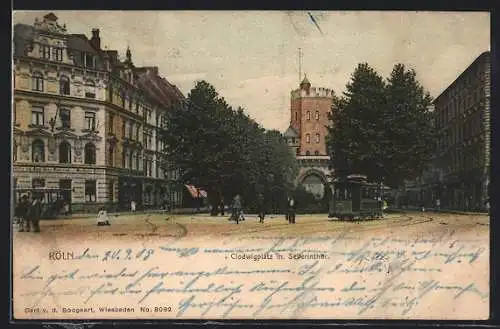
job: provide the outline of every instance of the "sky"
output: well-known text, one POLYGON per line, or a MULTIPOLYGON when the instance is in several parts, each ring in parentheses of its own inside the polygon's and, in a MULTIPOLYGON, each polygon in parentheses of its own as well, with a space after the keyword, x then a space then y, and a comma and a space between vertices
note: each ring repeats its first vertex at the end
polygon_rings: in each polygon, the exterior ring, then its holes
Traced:
MULTIPOLYGON (((133 61, 136 66, 158 66, 161 75, 174 84, 187 96, 197 80, 208 80, 233 107, 242 106, 251 117, 268 129, 286 130, 290 120, 290 91, 297 88, 299 83, 299 48, 302 48, 302 77, 305 72, 313 87, 331 88, 340 95, 358 63, 366 62, 386 78, 395 63, 402 63, 415 70, 423 86, 436 98, 449 85, 484 51, 490 50, 490 17, 488 12, 418 12, 336 11, 332 12, 310 11, 88 11, 52 11, 58 16, 60 25, 65 24, 69 33, 86 34, 90 39, 92 28, 100 28, 101 46, 117 50, 123 57, 128 44, 131 48, 133 61), (311 20, 309 13, 314 17, 318 26, 311 20)), ((35 17, 41 18, 49 12, 18 11, 13 14, 13 23, 33 24, 35 17)))

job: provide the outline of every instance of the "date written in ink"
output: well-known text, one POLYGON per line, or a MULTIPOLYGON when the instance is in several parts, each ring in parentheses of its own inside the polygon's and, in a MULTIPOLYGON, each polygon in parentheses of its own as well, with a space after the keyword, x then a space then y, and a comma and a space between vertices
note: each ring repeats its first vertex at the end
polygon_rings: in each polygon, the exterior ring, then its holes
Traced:
POLYGON ((140 260, 144 261, 147 260, 154 254, 155 250, 151 248, 144 248, 137 250, 133 250, 129 248, 125 249, 112 249, 97 253, 92 252, 88 247, 82 254, 74 257, 73 259, 80 260, 92 259, 96 260, 105 261, 118 261, 123 260, 127 261, 136 260, 140 260))
POLYGON ((140 307, 140 311, 144 313, 167 313, 172 312, 172 307, 170 306, 157 306, 153 307, 140 307))

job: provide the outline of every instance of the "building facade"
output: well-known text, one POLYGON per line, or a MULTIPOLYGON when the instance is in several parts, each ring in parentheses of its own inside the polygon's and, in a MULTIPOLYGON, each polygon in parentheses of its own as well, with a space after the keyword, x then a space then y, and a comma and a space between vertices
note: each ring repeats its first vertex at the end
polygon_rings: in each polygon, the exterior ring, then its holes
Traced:
POLYGON ((441 201, 441 207, 445 208, 465 210, 480 210, 485 208, 485 204, 489 197, 490 167, 490 140, 491 136, 490 125, 490 91, 491 57, 490 52, 484 52, 448 87, 434 100, 435 110, 435 125, 439 135, 436 153, 435 168, 439 173, 437 196, 441 201))
POLYGON ((297 180, 297 184, 301 184, 318 198, 323 197, 325 190, 325 186, 329 181, 329 171, 328 167, 329 157, 327 153, 326 138, 328 132, 327 127, 329 123, 328 115, 331 110, 333 101, 334 93, 331 89, 312 87, 309 81, 305 75, 304 78, 300 84, 298 89, 291 91, 290 121, 290 125, 284 135, 288 143, 295 154, 300 166, 300 170, 297 180))
MULTIPOLYGON (((127 49, 125 60, 120 61, 117 51, 101 49, 101 42, 98 29, 93 29, 91 40, 82 34, 68 34, 65 27, 59 24, 55 15, 50 13, 41 20, 36 19, 34 25, 17 24, 14 28, 13 174, 15 187, 59 187, 68 189, 64 196, 72 208, 72 212, 94 211, 105 205, 109 210, 129 209, 132 199, 141 206, 162 206, 166 191, 159 189, 153 203, 145 192, 145 181, 147 177, 153 177, 161 181, 163 186, 172 183, 172 179, 166 179, 162 164, 166 157, 161 146, 152 148, 149 143, 160 144, 160 139, 150 140, 148 136, 165 126, 161 113, 169 109, 157 101, 140 81, 137 69, 132 62, 131 50, 127 49)), ((175 97, 182 100, 182 94, 176 89, 175 97)))

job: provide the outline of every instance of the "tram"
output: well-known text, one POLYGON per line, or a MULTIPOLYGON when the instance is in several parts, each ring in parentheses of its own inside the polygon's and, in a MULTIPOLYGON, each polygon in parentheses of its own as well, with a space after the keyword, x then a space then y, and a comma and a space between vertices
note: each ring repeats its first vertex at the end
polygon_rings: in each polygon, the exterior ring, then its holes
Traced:
POLYGON ((350 175, 343 178, 337 178, 332 182, 333 188, 332 199, 330 204, 328 217, 343 220, 347 219, 351 220, 356 219, 370 219, 381 218, 383 214, 383 200, 382 198, 384 187, 381 188, 378 183, 369 182, 365 176, 361 175, 350 175))
POLYGON ((71 202, 66 200, 65 196, 67 196, 71 189, 57 188, 49 188, 40 187, 36 188, 14 188, 14 209, 17 204, 21 199, 22 195, 29 195, 33 197, 37 197, 42 198, 43 202, 42 213, 41 218, 49 218, 54 217, 58 215, 63 211, 65 202, 71 202))

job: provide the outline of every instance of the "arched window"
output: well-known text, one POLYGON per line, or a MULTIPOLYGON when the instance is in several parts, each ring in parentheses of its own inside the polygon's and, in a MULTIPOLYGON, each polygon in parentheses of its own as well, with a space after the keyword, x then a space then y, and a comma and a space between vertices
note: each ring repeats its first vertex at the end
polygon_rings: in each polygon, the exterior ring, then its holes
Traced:
POLYGON ((310 155, 310 151, 306 151, 306 155, 309 156, 310 155))
POLYGON ((114 146, 110 146, 108 150, 108 162, 109 166, 114 166, 114 146))
POLYGON ((70 95, 70 81, 68 77, 64 76, 62 76, 59 81, 60 93, 62 95, 70 95))
POLYGON ((45 147, 44 142, 38 139, 33 141, 32 146, 32 161, 35 162, 45 162, 45 147))
POLYGON ((315 151, 314 155, 315 153, 315 155, 319 155, 319 151, 315 151))
POLYGON ((89 80, 88 79, 85 83, 85 97, 88 98, 95 98, 96 96, 95 88, 95 84, 93 81, 89 80))
POLYGON ((315 137, 316 137, 316 143, 320 143, 320 135, 318 132, 315 137))
POLYGON ((32 90, 35 91, 44 91, 44 79, 42 73, 38 72, 34 72, 32 75, 32 90))
POLYGON ((84 148, 84 163, 87 164, 95 164, 96 162, 96 149, 94 144, 90 142, 86 144, 84 148))
POLYGON ((306 143, 310 143, 310 134, 306 134, 306 143))
POLYGON ((311 119, 311 115, 310 111, 307 111, 306 116, 307 116, 307 120, 310 120, 311 119))
POLYGON ((315 119, 318 120, 319 120, 319 111, 316 111, 315 114, 315 119))
POLYGON ((66 141, 62 141, 59 146, 59 163, 71 163, 71 147, 70 143, 66 141))

